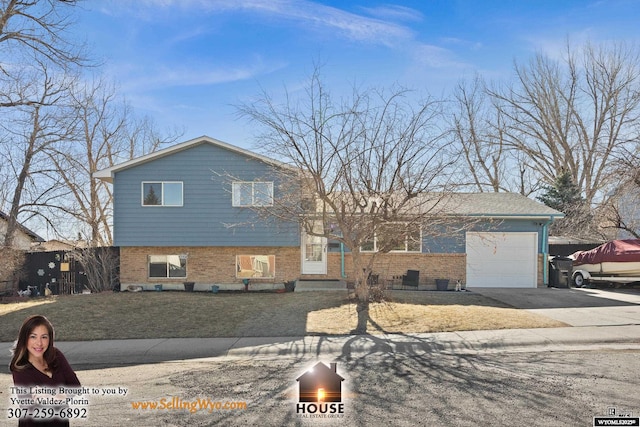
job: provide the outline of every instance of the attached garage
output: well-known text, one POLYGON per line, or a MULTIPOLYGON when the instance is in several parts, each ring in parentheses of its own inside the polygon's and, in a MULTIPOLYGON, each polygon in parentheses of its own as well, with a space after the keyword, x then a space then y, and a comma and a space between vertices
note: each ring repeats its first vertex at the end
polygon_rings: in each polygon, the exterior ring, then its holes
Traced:
POLYGON ((466 232, 466 246, 467 264, 466 269, 467 287, 536 288, 538 281, 538 232, 466 232))

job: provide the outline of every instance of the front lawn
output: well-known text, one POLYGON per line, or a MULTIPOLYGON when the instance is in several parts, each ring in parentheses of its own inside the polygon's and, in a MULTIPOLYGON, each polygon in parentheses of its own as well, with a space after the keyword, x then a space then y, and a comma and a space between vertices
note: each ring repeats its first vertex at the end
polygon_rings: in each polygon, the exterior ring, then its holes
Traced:
MULTIPOLYGON (((61 341, 123 339, 265 336, 295 336, 329 334, 348 334, 356 325, 355 305, 350 302, 345 293, 336 292, 250 293, 152 292, 128 293, 128 292, 34 298, 19 302, 0 304, 0 317, 3 327, 0 331, 0 342, 14 341, 22 321, 31 314, 43 314, 51 320, 56 330, 56 339, 61 341)), ((511 308, 497 301, 469 292, 418 292, 394 291, 391 302, 371 304, 369 333, 413 333, 469 330, 556 327, 567 325, 523 310, 511 308)))

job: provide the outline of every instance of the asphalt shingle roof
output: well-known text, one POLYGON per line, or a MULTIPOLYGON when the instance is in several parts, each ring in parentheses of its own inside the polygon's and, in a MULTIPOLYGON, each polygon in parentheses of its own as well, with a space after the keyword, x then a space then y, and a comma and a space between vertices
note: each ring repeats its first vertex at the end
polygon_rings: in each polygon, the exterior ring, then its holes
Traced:
POLYGON ((564 217, 563 213, 522 195, 515 193, 492 193, 455 193, 444 201, 448 210, 455 214, 486 216, 516 216, 539 217, 554 217, 559 218, 564 217))

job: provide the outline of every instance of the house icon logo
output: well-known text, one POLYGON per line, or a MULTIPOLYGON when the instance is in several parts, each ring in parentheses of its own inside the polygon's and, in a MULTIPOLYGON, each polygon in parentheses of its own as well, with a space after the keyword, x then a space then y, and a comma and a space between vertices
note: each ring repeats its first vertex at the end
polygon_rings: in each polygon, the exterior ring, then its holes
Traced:
POLYGON ((342 403, 342 382, 345 379, 337 373, 337 363, 332 363, 328 366, 321 362, 319 362, 295 380, 298 382, 299 394, 299 402, 296 406, 296 412, 303 417, 321 417, 325 418, 334 417, 342 417, 344 413, 344 403, 342 403))

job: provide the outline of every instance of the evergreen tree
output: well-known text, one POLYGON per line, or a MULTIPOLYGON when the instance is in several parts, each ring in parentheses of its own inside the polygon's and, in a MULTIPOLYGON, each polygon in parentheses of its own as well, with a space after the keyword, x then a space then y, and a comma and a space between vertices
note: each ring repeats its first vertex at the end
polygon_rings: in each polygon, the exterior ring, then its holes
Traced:
POLYGON ((539 201, 552 208, 567 214, 575 208, 584 204, 584 198, 581 196, 580 191, 573 181, 569 171, 563 171, 556 179, 552 186, 544 186, 545 193, 537 197, 539 201))
POLYGON ((536 198, 542 203, 565 214, 565 218, 556 221, 550 226, 551 234, 558 235, 571 235, 577 237, 592 237, 595 232, 594 217, 586 201, 580 193, 580 191, 573 181, 570 173, 566 171, 562 171, 557 177, 552 186, 543 186, 544 193, 536 198))
POLYGON ((156 194, 152 185, 151 187, 150 185, 148 193, 145 196, 144 201, 144 205, 160 205, 160 200, 156 194))

